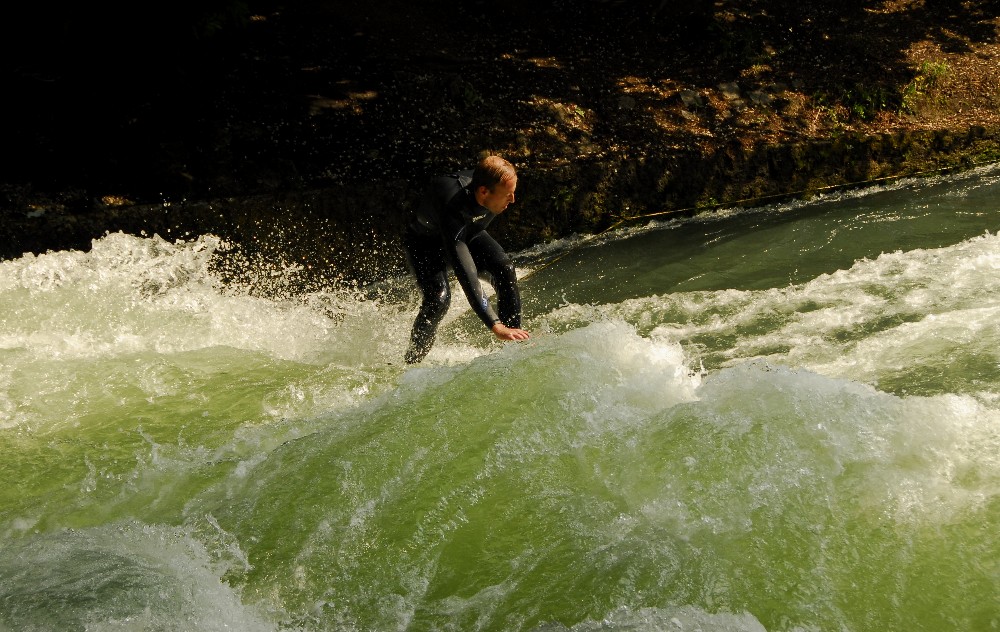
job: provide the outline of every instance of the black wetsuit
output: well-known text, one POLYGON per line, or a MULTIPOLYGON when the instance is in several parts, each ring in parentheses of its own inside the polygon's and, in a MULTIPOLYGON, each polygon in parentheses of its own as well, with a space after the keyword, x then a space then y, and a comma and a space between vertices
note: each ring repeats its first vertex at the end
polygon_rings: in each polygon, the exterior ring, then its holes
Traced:
POLYGON ((501 246, 484 230, 496 215, 477 203, 469 187, 473 171, 464 171, 433 179, 426 193, 411 216, 404 233, 404 244, 409 262, 423 295, 422 305, 413 326, 410 345, 405 357, 408 363, 419 362, 430 351, 436 331, 450 304, 448 268, 452 268, 472 308, 486 326, 490 328, 498 321, 511 328, 520 328, 521 306, 514 265, 501 246), (489 282, 497 292, 497 313, 491 308, 480 283, 480 278, 489 282))

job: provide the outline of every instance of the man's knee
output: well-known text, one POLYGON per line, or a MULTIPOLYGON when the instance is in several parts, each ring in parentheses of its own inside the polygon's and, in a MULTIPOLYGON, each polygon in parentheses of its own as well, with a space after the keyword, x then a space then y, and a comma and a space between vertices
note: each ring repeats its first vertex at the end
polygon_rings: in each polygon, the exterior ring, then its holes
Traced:
POLYGON ((496 266, 493 272, 494 282, 494 286, 503 285, 515 285, 517 280, 515 267, 511 258, 507 258, 499 264, 501 265, 496 266))
POLYGON ((451 294, 449 286, 445 283, 426 288, 423 297, 423 303, 421 311, 425 317, 434 322, 439 321, 445 314, 450 306, 451 294))

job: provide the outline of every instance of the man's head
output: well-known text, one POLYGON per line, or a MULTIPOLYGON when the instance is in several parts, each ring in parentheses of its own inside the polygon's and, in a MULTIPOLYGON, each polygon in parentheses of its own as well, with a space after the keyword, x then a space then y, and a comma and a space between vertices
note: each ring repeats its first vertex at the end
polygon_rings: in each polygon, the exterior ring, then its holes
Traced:
POLYGON ((494 214, 501 214, 515 199, 514 195, 517 183, 517 177, 514 167, 506 160, 498 156, 491 155, 480 161, 474 169, 470 187, 474 194, 477 203, 486 208, 494 214))

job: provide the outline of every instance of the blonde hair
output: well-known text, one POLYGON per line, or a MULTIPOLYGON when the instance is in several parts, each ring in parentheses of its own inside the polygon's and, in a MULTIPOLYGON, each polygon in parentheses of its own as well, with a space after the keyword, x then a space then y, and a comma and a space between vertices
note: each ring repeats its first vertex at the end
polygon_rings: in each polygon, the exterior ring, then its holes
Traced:
POLYGON ((498 183, 505 180, 516 180, 517 176, 513 165, 502 157, 495 155, 489 155, 482 159, 475 167, 470 185, 471 189, 475 192, 481 186, 485 186, 491 193, 498 183))

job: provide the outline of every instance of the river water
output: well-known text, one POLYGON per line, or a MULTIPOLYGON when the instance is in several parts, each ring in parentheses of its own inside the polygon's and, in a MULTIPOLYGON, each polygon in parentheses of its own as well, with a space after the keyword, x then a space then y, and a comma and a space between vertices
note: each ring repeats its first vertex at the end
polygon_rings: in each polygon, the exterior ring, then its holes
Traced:
POLYGON ((1000 626, 1000 168, 775 206, 726 210, 691 219, 632 226, 597 238, 566 240, 518 254, 529 342, 493 342, 458 293, 431 355, 415 368, 400 362, 418 300, 405 277, 363 290, 296 291, 295 266, 270 265, 250 285, 223 282, 220 240, 208 236, 182 243, 110 233, 85 252, 53 252, 0 263, 0 630, 415 630, 985 631, 1000 626))

